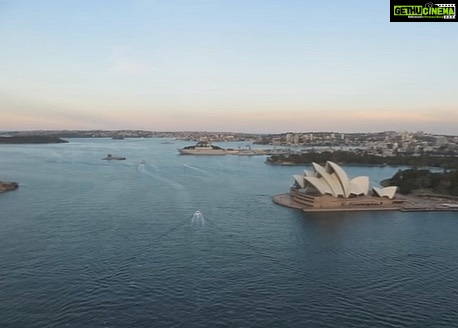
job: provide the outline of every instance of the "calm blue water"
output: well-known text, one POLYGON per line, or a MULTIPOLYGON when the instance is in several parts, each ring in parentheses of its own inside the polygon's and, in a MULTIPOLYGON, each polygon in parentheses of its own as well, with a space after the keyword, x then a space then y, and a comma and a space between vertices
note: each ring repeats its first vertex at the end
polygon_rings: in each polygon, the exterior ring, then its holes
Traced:
MULTIPOLYGON (((0 180, 20 182, 19 190, 0 195, 0 327, 458 327, 458 213, 354 213, 309 215, 271 203, 271 195, 286 192, 292 182, 291 174, 299 174, 304 167, 280 167, 264 165, 265 157, 213 157, 179 156, 175 149, 191 143, 162 144, 162 139, 70 139, 70 143, 54 145, 0 145, 0 180), (108 153, 127 157, 127 161, 101 161, 108 153), (192 215, 199 210, 204 216, 192 215)), ((370 175, 373 185, 394 174, 398 168, 346 167, 349 176, 370 175)), ((246 145, 234 143, 233 148, 246 145)))

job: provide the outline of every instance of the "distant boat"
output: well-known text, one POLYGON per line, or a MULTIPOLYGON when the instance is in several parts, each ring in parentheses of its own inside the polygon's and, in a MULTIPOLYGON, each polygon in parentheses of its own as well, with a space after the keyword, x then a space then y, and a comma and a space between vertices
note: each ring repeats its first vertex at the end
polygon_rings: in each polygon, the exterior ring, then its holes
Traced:
POLYGON ((127 158, 123 157, 112 156, 112 154, 106 154, 108 155, 104 158, 101 159, 104 160, 127 160, 125 159, 127 158))
POLYGON ((240 150, 237 154, 237 155, 242 156, 252 156, 257 155, 256 152, 250 149, 246 149, 248 150, 240 150))
POLYGON ((123 140, 124 138, 124 136, 113 136, 112 139, 117 140, 123 140))
POLYGON ((139 163, 142 164, 146 164, 146 162, 147 161, 143 160, 139 163))
POLYGON ((216 146, 204 141, 199 141, 196 145, 192 146, 188 146, 177 150, 183 155, 226 155, 226 149, 216 146))

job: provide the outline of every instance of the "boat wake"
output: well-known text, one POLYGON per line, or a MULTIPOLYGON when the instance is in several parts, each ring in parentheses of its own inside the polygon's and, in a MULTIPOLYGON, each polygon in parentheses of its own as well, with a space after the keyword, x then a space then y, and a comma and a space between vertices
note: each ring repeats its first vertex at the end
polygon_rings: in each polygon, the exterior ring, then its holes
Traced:
POLYGON ((197 211, 192 215, 191 220, 191 226, 194 227, 204 227, 205 225, 205 219, 203 215, 200 211, 197 211))
POLYGON ((207 176, 213 176, 210 174, 211 173, 207 171, 191 165, 187 164, 183 164, 183 166, 185 169, 188 168, 192 170, 196 171, 203 174, 207 176))
POLYGON ((140 172, 144 173, 145 171, 145 164, 141 163, 140 165, 139 163, 137 170, 140 172))
POLYGON ((138 169, 139 172, 146 175, 163 182, 167 184, 175 189, 179 190, 183 190, 185 189, 184 185, 181 184, 173 180, 159 175, 151 172, 145 167, 145 164, 139 164, 138 169))

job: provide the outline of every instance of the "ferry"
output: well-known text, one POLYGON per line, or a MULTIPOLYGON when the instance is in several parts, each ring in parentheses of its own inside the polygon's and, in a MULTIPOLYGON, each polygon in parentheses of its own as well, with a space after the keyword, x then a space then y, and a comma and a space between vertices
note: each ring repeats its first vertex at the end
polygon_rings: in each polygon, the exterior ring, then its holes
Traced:
POLYGON ((126 160, 126 158, 124 157, 112 156, 112 154, 106 154, 108 155, 104 158, 101 159, 104 160, 126 160))

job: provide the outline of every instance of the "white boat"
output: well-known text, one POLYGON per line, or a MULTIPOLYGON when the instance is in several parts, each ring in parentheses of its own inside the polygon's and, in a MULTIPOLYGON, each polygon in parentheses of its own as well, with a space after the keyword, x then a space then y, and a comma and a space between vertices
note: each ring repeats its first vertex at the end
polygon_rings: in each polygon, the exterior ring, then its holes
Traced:
POLYGON ((199 141, 196 145, 192 146, 188 146, 177 150, 183 155, 226 155, 226 149, 216 146, 204 141, 199 141))

